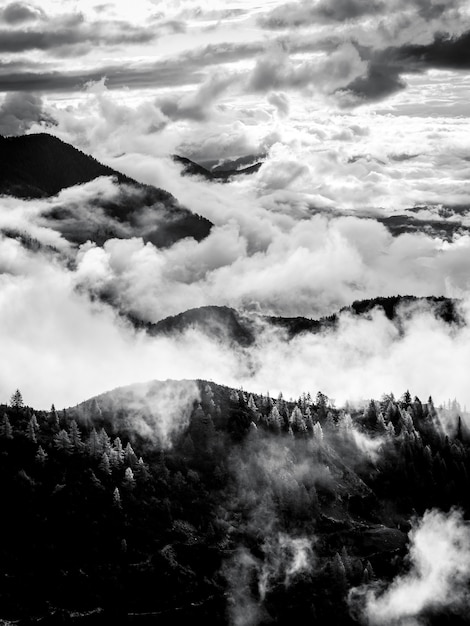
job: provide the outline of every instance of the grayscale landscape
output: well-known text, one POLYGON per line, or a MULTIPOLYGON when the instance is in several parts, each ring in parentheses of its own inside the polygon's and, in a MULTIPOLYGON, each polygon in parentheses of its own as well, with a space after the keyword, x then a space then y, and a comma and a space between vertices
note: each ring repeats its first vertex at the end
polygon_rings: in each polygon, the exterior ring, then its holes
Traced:
POLYGON ((470 624, 470 291, 470 4, 464 0, 206 0, 139 0, 135 2, 86 0, 0 1, 0 495, 3 529, 0 545, 0 624, 150 624, 376 626, 441 626, 470 624))

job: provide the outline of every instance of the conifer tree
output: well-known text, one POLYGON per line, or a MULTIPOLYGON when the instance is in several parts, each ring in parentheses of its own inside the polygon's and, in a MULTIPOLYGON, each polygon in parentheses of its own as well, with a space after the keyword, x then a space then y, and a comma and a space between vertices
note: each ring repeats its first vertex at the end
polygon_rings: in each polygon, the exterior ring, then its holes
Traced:
POLYGON ((54 431, 58 431, 60 427, 59 416, 58 412, 57 412, 54 404, 52 404, 51 407, 48 418, 51 425, 54 431))
POLYGON ((77 451, 82 450, 83 446, 81 439, 81 434, 77 422, 73 419, 69 427, 69 437, 73 448, 77 451))
POLYGON ((28 440, 34 443, 37 443, 36 430, 35 425, 33 419, 30 419, 27 426, 26 431, 26 436, 28 440))
POLYGON ((24 403, 22 395, 19 389, 17 389, 12 395, 10 401, 10 406, 15 409, 18 410, 22 409, 24 407, 24 403))
POLYGON ((87 450, 89 454, 93 457, 98 457, 102 452, 102 445, 97 432, 94 426, 89 435, 87 443, 87 450))
POLYGON ((102 455, 99 465, 100 470, 105 474, 108 475, 112 474, 111 473, 111 469, 110 460, 108 454, 104 452, 102 455))
POLYGON ((13 438, 13 434, 12 427, 7 414, 5 413, 0 424, 0 437, 3 439, 11 440, 13 438))
POLYGON ((71 451, 72 445, 68 433, 63 429, 61 429, 58 434, 54 438, 54 443, 57 449, 64 452, 68 453, 71 451))
POLYGON ((120 509, 121 509, 122 506, 120 492, 117 486, 114 490, 113 493, 113 504, 115 508, 120 509))
POLYGON ((35 456, 35 459, 38 464, 42 466, 44 465, 46 461, 48 456, 47 454, 42 447, 43 446, 39 446, 35 456))
POLYGON ((131 468, 127 467, 125 471, 123 482, 123 486, 127 489, 132 490, 135 486, 135 479, 134 474, 131 468))

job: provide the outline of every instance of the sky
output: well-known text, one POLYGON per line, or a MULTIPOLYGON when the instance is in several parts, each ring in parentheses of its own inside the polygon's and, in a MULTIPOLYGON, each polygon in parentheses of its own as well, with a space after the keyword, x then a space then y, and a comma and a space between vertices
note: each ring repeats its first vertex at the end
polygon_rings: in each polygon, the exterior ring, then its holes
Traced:
POLYGON ((462 297, 465 317, 470 286, 470 133, 468 104, 470 95, 470 4, 463 0, 417 0, 201 1, 78 2, 49 0, 38 2, 0 2, 0 135, 49 132, 140 181, 167 189, 185 206, 214 222, 212 232, 205 241, 183 240, 162 251, 138 237, 73 248, 46 218, 52 206, 70 204, 90 213, 94 193, 113 195, 113 182, 105 179, 65 191, 48 201, 0 200, 0 228, 20 228, 59 252, 30 251, 6 237, 0 248, 0 338, 9 358, 0 372, 1 401, 20 386, 30 404, 66 406, 119 385, 156 378, 205 376, 217 382, 293 394, 321 389, 336 399, 362 398, 411 387, 424 398, 435 390, 439 400, 455 396, 470 405, 464 372, 469 370, 469 332, 445 329, 426 309, 414 312, 404 339, 378 314, 364 326, 346 318, 338 334, 293 345, 278 336, 259 345, 247 368, 245 354, 228 355, 222 347, 192 335, 175 342, 155 342, 125 326, 116 310, 154 322, 192 307, 212 304, 276 315, 318 317, 332 313, 358 299, 400 294, 462 297), (257 173, 224 184, 185 177, 172 155, 176 153, 208 166, 241 158, 263 162, 257 173), (414 216, 419 232, 393 235, 380 220, 397 215, 414 216), (457 225, 449 238, 428 225, 435 218, 457 225), (98 304, 95 294, 112 294, 113 307, 98 304))

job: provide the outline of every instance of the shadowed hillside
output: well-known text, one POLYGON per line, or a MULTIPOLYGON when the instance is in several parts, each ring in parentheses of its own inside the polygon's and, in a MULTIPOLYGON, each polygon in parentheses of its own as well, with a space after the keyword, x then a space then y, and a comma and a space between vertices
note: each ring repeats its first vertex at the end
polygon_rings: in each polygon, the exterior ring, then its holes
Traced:
POLYGON ((44 197, 54 195, 68 187, 93 180, 101 176, 115 176, 119 182, 136 183, 132 179, 102 164, 92 157, 51 135, 42 133, 15 137, 0 137, 0 159, 2 166, 0 173, 0 193, 20 197, 44 197))
POLYGON ((0 193, 21 198, 44 198, 55 195, 66 188, 91 182, 100 177, 112 177, 116 184, 113 193, 107 195, 97 192, 94 197, 80 198, 75 202, 72 197, 56 203, 45 215, 50 221, 52 227, 60 232, 71 242, 80 244, 90 240, 102 245, 106 240, 113 237, 124 238, 140 236, 160 247, 165 247, 184 237, 192 237, 199 241, 208 235, 212 226, 210 221, 186 209, 167 191, 141 183, 100 163, 92 157, 55 137, 47 134, 35 134, 17 137, 0 137, 0 193))

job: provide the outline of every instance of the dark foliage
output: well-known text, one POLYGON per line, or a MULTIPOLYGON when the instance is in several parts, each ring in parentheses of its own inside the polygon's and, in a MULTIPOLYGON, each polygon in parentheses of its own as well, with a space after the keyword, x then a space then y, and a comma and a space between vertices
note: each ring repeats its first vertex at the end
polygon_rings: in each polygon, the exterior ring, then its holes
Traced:
MULTIPOLYGON (((388 395, 359 411, 336 410, 324 394, 303 395, 295 401, 250 394, 198 380, 199 398, 193 402, 190 418, 166 447, 136 428, 136 413, 129 413, 132 387, 105 394, 67 411, 34 412, 15 391, 10 406, 0 406, 0 496, 3 513, 3 540, 0 544, 0 618, 23 624, 188 623, 227 624, 243 606, 256 610, 258 624, 355 624, 347 603, 347 590, 379 577, 388 581, 402 569, 411 517, 433 507, 446 511, 455 506, 470 514, 470 438, 463 421, 455 416, 455 429, 446 436, 431 399, 425 405, 407 391, 399 401, 388 395), (354 441, 353 430, 380 444, 380 455, 366 455, 354 441), (293 554, 301 545, 307 566, 292 570, 293 554)), ((152 383, 152 393, 169 385, 176 402, 185 383, 152 383)), ((430 617, 430 624, 448 623, 443 613, 430 617)), ((457 405, 449 407, 449 415, 456 415, 457 405)))

